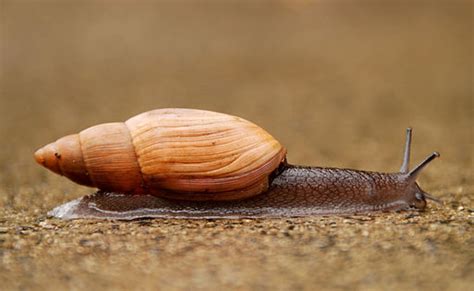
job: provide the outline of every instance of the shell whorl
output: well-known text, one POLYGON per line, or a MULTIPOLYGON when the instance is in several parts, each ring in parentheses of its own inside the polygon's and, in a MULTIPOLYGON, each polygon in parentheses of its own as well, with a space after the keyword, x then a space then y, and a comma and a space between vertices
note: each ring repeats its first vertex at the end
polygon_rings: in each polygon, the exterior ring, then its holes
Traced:
POLYGON ((66 136, 38 150, 35 154, 37 161, 44 166, 56 173, 67 177, 78 184, 105 189, 112 191, 118 191, 126 193, 139 193, 143 184, 140 170, 136 158, 128 129, 123 122, 102 124, 85 129, 78 134, 74 134, 66 136))
POLYGON ((94 126, 81 131, 79 134, 85 167, 94 186, 100 189, 108 189, 112 191, 118 191, 126 193, 134 193, 141 192, 143 183, 140 168, 138 164, 133 144, 127 126, 121 121, 116 123, 107 123, 94 126))
POLYGON ((90 178, 84 163, 80 140, 78 134, 73 134, 61 138, 56 141, 41 148, 35 152, 35 158, 38 163, 56 173, 67 177, 78 184, 89 186, 94 186, 94 185, 90 178))

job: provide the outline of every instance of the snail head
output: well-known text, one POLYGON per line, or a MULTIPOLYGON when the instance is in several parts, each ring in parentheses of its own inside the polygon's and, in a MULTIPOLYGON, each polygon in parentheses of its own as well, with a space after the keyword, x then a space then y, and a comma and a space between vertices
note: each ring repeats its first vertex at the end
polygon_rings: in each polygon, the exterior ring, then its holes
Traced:
POLYGON ((403 162, 400 170, 400 174, 402 178, 407 184, 407 198, 412 208, 423 210, 426 206, 427 203, 426 200, 430 200, 440 204, 441 202, 439 199, 422 190, 418 183, 415 181, 424 168, 432 161, 440 156, 439 152, 434 152, 430 155, 423 161, 411 170, 409 170, 410 154, 411 148, 412 132, 412 128, 407 128, 406 135, 405 151, 404 152, 403 162))

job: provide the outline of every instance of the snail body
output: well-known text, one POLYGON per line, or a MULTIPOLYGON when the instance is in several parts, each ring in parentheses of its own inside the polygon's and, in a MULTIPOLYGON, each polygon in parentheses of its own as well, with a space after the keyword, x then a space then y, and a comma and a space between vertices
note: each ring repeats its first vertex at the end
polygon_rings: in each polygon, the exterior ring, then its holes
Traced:
POLYGON ((383 173, 346 169, 292 166, 285 161, 286 149, 267 132, 254 124, 241 118, 220 113, 190 109, 159 109, 140 114, 122 123, 107 123, 91 127, 75 135, 66 136, 38 150, 35 154, 36 160, 45 167, 80 184, 100 188, 97 193, 67 203, 54 209, 49 215, 64 218, 78 218, 91 217, 129 219, 146 217, 223 218, 299 216, 312 215, 360 213, 378 211, 425 208, 427 199, 436 200, 418 186, 416 179, 422 169, 439 154, 435 152, 413 170, 408 169, 411 139, 411 129, 407 129, 407 138, 402 169, 397 173, 383 173))

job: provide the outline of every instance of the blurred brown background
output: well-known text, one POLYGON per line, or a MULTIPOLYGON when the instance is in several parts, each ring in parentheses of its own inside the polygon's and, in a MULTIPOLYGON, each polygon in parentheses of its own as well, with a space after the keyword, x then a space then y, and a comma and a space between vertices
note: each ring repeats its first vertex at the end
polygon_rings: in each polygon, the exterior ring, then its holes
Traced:
POLYGON ((318 151, 331 149, 333 144, 350 142, 363 136, 400 141, 406 126, 415 126, 417 141, 426 136, 431 139, 415 145, 415 150, 430 142, 430 148, 440 145, 438 140, 453 140, 454 135, 464 135, 456 146, 466 152, 473 112, 472 39, 472 1, 384 1, 383 5, 372 1, 224 1, 195 2, 191 1, 1 1, 1 12, 1 128, 2 137, 32 149, 63 135, 100 122, 123 120, 139 112, 162 107, 192 107, 220 111, 242 116, 260 124, 288 145, 292 145, 294 140, 306 140, 305 144, 291 149, 290 154, 297 160, 322 156, 318 151), (439 128, 449 129, 440 133, 439 128))
POLYGON ((16 215, 34 219, 58 203, 91 191, 52 174, 34 164, 32 154, 35 149, 60 137, 98 123, 123 120, 143 111, 166 107, 184 107, 214 110, 244 117, 264 127, 288 148, 289 160, 295 163, 393 171, 399 168, 405 127, 414 126, 414 161, 418 161, 433 150, 441 151, 442 159, 431 165, 422 178, 427 190, 449 201, 454 209, 461 204, 470 207, 473 190, 473 15, 472 1, 165 1, 19 1, 0 0, 0 141, 0 205, 3 209, 4 223, 18 224, 16 215))

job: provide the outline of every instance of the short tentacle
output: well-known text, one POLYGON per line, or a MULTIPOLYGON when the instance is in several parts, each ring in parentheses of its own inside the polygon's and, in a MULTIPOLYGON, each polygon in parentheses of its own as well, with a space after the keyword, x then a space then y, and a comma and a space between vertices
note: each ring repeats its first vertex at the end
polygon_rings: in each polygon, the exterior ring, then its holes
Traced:
POLYGON ((424 198, 432 201, 436 203, 441 204, 442 202, 442 200, 436 197, 432 196, 432 195, 425 192, 423 192, 423 196, 424 198))

